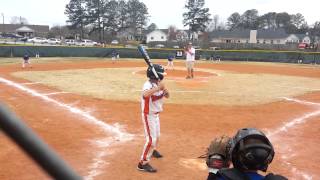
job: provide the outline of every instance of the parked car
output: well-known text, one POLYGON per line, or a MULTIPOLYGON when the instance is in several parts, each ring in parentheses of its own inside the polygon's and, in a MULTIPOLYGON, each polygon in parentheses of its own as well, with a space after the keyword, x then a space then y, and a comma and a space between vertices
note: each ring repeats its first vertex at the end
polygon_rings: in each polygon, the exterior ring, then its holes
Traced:
POLYGON ((36 43, 43 43, 41 44, 46 43, 48 42, 47 39, 40 37, 34 37, 32 38, 27 40, 27 42, 36 43))
POLYGON ((308 46, 308 44, 306 43, 299 43, 298 46, 299 49, 306 49, 308 46))
POLYGON ((27 42, 28 38, 29 37, 24 37, 17 39, 20 41, 27 42))
POLYGON ((111 44, 119 44, 119 41, 117 40, 113 40, 112 39, 111 44))
POLYGON ((176 45, 177 46, 173 46, 173 48, 178 49, 180 47, 176 45))
POLYGON ((64 41, 66 45, 72 46, 70 45, 76 45, 76 41, 73 39, 65 39, 65 41, 64 41))
POLYGON ((60 44, 61 44, 61 40, 54 38, 50 38, 49 40, 48 38, 48 43, 51 44, 55 45, 60 44))
POLYGON ((197 49, 201 49, 200 46, 193 46, 193 48, 197 50, 197 49))
POLYGON ((0 35, 2 36, 0 37, 5 38, 15 38, 17 39, 20 38, 24 37, 17 34, 4 33, 0 35))
POLYGON ((162 44, 158 44, 154 46, 157 48, 162 48, 166 47, 162 44))
POLYGON ((126 48, 136 48, 136 46, 129 44, 125 45, 126 48))
POLYGON ((98 43, 94 41, 86 39, 85 39, 81 40, 81 41, 77 43, 77 45, 82 46, 96 46, 98 43))
POLYGON ((210 50, 220 50, 220 48, 218 47, 209 47, 210 50))

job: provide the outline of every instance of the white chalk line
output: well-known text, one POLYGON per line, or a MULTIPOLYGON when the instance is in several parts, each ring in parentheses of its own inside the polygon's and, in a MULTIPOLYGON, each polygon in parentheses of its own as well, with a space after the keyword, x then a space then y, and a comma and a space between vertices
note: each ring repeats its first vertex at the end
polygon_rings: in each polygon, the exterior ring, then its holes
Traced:
POLYGON ((281 99, 285 99, 285 100, 294 102, 306 105, 319 106, 318 108, 320 108, 320 103, 309 102, 307 101, 290 98, 284 97, 281 99))
POLYGON ((20 84, 27 85, 40 84, 40 82, 28 82, 24 83, 22 83, 20 84))
POLYGON ((83 178, 90 180, 94 177, 102 173, 101 170, 106 163, 101 163, 104 162, 103 158, 107 155, 105 147, 115 144, 119 142, 125 142, 131 140, 134 136, 122 130, 120 126, 116 124, 114 125, 110 125, 96 118, 89 113, 85 112, 80 109, 63 103, 53 99, 34 90, 9 80, 0 77, 0 82, 17 89, 25 92, 31 95, 39 98, 45 101, 56 105, 72 113, 80 116, 85 121, 89 123, 97 126, 101 128, 105 132, 114 134, 114 136, 106 139, 100 139, 93 142, 99 142, 106 145, 102 148, 98 146, 101 150, 97 152, 95 157, 92 163, 88 167, 89 171, 87 176, 83 178))
MULTIPOLYGON (((316 103, 302 100, 291 98, 283 97, 282 99, 293 102, 305 105, 316 107, 318 110, 308 113, 307 113, 302 116, 295 118, 292 120, 286 123, 281 127, 277 129, 274 131, 267 133, 267 136, 272 138, 273 137, 280 134, 281 133, 289 131, 293 127, 306 122, 309 119, 313 117, 320 116, 320 103, 316 103)), ((286 160, 290 158, 286 156, 281 156, 281 157, 285 164, 291 168, 291 170, 292 174, 299 175, 306 180, 312 180, 313 178, 313 176, 304 172, 300 171, 295 167, 291 165, 291 163, 286 160)), ((294 154, 292 154, 290 155, 294 156, 294 154)))
POLYGON ((47 96, 61 94, 66 94, 71 92, 65 92, 61 91, 63 92, 55 92, 43 94, 41 95, 47 96))
MULTIPOLYGON (((189 90, 191 91, 187 90, 170 90, 170 92, 185 93, 199 93, 204 91, 195 91, 189 90)), ((142 92, 142 90, 130 90, 133 92, 142 92)))

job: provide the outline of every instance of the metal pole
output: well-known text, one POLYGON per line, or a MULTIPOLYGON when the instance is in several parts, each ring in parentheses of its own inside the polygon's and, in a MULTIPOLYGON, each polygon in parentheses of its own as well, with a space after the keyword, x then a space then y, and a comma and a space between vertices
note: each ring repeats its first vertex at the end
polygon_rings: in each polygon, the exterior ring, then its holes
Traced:
POLYGON ((4 30, 5 32, 4 21, 4 13, 1 13, 1 14, 3 18, 3 35, 5 33, 4 30))
POLYGON ((60 158, 49 146, 45 143, 24 123, 19 118, 0 103, 0 129, 5 133, 18 145, 41 167, 50 175, 55 179, 77 180, 82 179, 79 175, 60 158))

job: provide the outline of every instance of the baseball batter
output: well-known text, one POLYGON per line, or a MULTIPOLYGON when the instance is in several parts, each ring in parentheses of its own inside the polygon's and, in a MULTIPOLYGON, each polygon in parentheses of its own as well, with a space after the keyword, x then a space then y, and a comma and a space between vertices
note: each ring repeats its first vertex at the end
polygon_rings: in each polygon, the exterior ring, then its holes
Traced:
POLYGON ((151 172, 156 172, 157 170, 150 165, 149 162, 152 156, 156 158, 161 158, 162 156, 156 149, 159 141, 160 133, 160 122, 159 115, 163 110, 163 98, 169 98, 169 91, 165 87, 162 81, 165 74, 164 69, 161 65, 155 64, 154 65, 155 70, 158 75, 159 79, 156 78, 150 67, 147 70, 147 77, 150 79, 144 83, 143 87, 143 91, 141 101, 142 116, 142 120, 144 127, 144 131, 146 140, 139 163, 137 169, 142 171, 151 172))

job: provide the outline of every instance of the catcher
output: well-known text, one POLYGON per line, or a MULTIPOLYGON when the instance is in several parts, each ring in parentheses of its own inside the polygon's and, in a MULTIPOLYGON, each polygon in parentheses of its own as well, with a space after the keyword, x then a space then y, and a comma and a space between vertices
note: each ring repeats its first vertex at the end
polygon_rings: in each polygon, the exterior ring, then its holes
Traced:
POLYGON ((214 139, 211 143, 208 149, 208 153, 206 157, 206 163, 209 170, 209 174, 207 180, 286 180, 288 179, 280 175, 275 175, 270 173, 265 176, 258 173, 258 171, 266 172, 268 166, 272 161, 275 153, 273 147, 271 143, 264 133, 257 129, 253 128, 244 128, 239 130, 233 138, 231 138, 224 136, 214 139), (229 168, 231 160, 234 168, 229 168))

